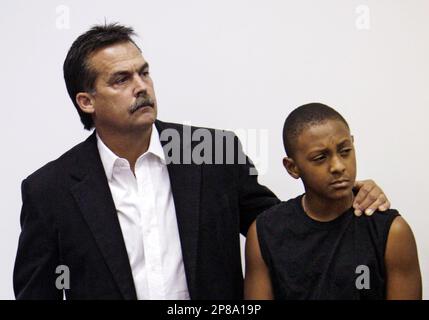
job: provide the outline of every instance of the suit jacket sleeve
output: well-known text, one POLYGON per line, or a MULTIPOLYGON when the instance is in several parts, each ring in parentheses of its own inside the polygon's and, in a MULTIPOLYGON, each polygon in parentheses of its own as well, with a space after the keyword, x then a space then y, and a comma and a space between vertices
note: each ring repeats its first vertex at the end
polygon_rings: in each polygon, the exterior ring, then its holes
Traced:
POLYGON ((17 257, 16 257, 13 277, 14 291, 17 299, 62 299, 62 291, 57 289, 55 285, 56 277, 55 270, 59 264, 57 244, 57 237, 53 225, 35 204, 32 198, 33 194, 29 192, 29 184, 27 180, 23 180, 21 188, 23 203, 21 213, 21 232, 18 245, 17 257))
POLYGON ((239 190, 240 220, 240 231, 245 237, 250 226, 259 214, 271 207, 280 202, 273 192, 266 187, 258 183, 258 175, 256 174, 256 169, 252 161, 243 152, 241 144, 238 138, 235 137, 238 151, 237 155, 238 157, 237 161, 239 168, 239 182, 238 186, 239 190), (239 159, 245 159, 244 165, 241 160, 239 159))

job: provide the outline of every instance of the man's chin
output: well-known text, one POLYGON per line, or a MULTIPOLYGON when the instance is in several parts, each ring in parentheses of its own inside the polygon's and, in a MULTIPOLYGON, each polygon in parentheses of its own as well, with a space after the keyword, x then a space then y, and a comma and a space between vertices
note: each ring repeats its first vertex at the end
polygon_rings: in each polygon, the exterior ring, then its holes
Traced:
POLYGON ((154 117, 150 118, 147 118, 141 121, 139 121, 131 126, 133 129, 144 130, 151 128, 155 122, 156 118, 154 117))
POLYGON ((143 111, 140 115, 139 113, 137 120, 136 118, 135 121, 138 125, 149 126, 153 125, 153 124, 156 120, 157 116, 156 111, 152 109, 152 110, 143 111))

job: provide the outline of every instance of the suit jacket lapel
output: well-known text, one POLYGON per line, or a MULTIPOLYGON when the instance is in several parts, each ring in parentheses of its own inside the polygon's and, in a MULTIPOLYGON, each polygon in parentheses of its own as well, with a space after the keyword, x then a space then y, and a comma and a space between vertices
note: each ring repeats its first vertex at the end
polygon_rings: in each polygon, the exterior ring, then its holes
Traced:
MULTIPOLYGON (((201 167, 194 164, 177 164, 171 163, 167 164, 175 207, 181 243, 183 257, 189 292, 192 299, 197 298, 197 253, 198 245, 199 223, 200 190, 201 176, 201 167)), ((160 121, 156 121, 156 126, 161 137, 161 132, 166 129, 174 129, 178 131, 181 138, 180 140, 182 157, 185 152, 191 152, 192 145, 190 139, 183 139, 183 126, 181 125, 164 123, 160 121)), ((169 142, 160 140, 163 147, 169 142)), ((166 159, 169 159, 166 153, 166 159)))
MULTIPOLYGON (((71 191, 90 228, 116 283, 125 299, 133 299, 137 298, 125 244, 114 204, 98 151, 95 131, 84 143, 77 159, 77 165, 72 175, 79 179, 78 183, 72 187, 71 191)), ((197 298, 197 257, 199 226, 200 187, 201 181, 201 167, 194 164, 172 164, 167 165, 174 200, 183 257, 189 292, 192 299, 197 298)), ((183 139, 183 126, 164 123, 156 120, 156 126, 160 134, 165 129, 176 129, 180 134, 182 146, 181 150, 182 154, 192 150, 191 140, 183 139)), ((167 141, 161 141, 162 147, 166 145, 167 141)))
POLYGON ((115 207, 98 151, 95 132, 83 143, 83 148, 79 154, 78 161, 74 174, 80 181, 72 187, 71 191, 84 217, 92 232, 100 250, 111 272, 116 283, 125 299, 137 299, 131 268, 129 262, 126 248, 115 207))

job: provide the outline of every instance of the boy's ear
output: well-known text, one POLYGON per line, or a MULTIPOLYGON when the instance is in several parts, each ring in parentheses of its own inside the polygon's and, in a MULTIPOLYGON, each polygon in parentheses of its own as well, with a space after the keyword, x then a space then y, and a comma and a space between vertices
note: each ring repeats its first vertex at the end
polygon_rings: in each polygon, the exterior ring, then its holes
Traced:
POLYGON ((299 179, 300 177, 300 173, 298 168, 295 163, 295 162, 292 158, 288 157, 284 157, 286 158, 283 158, 283 164, 290 176, 291 176, 296 179, 299 179))
POLYGON ((76 101, 82 111, 86 113, 91 114, 95 112, 94 105, 94 101, 93 97, 90 93, 84 92, 79 92, 76 96, 76 101))

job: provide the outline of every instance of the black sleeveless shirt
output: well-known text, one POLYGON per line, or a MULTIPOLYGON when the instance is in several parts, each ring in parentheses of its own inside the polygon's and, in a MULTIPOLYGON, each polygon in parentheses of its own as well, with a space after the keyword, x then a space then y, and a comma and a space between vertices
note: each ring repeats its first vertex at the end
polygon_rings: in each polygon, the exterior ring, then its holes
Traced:
POLYGON ((352 208, 345 212, 337 218, 328 222, 317 221, 309 217, 302 208, 302 195, 294 199, 279 204, 269 209, 258 216, 256 224, 259 243, 262 256, 269 269, 275 299, 312 300, 318 300, 339 299, 344 300, 367 299, 385 299, 386 293, 386 281, 384 257, 387 239, 391 224, 399 214, 396 210, 390 210, 386 212, 376 213, 369 217, 363 215, 359 217, 355 216, 352 208))

